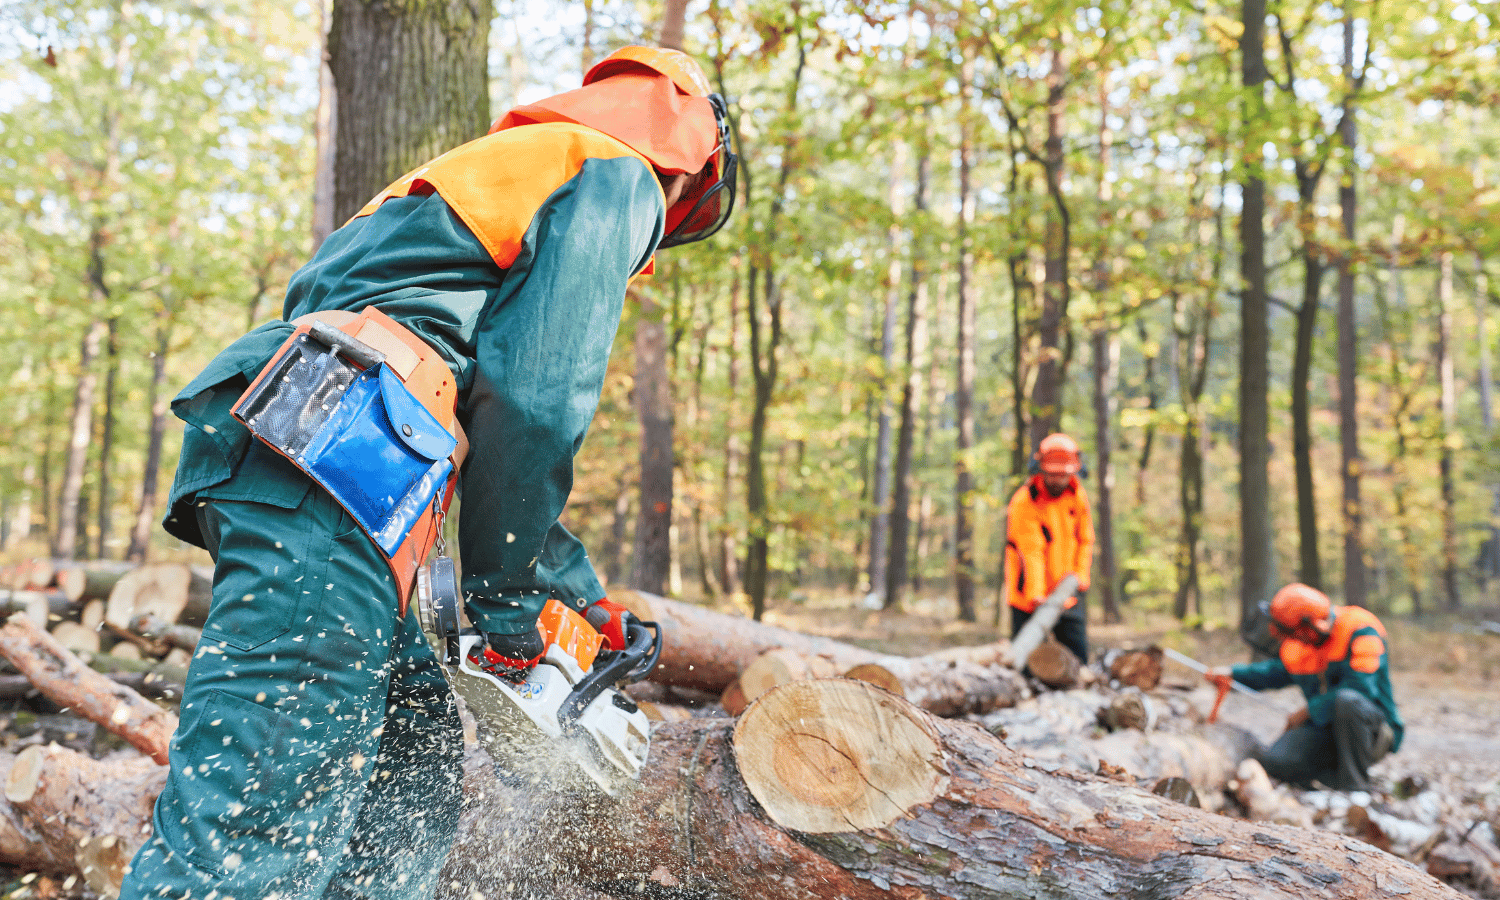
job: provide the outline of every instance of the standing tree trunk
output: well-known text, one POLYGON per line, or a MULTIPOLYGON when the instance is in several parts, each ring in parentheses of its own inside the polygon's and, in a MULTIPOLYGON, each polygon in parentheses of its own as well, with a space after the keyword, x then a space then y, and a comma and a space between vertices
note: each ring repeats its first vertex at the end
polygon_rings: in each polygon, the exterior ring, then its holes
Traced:
POLYGON ((1311 209, 1318 178, 1299 175, 1299 217, 1303 233, 1302 251, 1304 271, 1302 300, 1296 314, 1296 334, 1291 380, 1292 444, 1296 486, 1299 544, 1299 581, 1321 590, 1323 582, 1318 544, 1318 534, 1311 448, 1310 374, 1321 287, 1325 266, 1313 234, 1315 226, 1311 209))
POLYGON ((898 608, 909 577, 909 544, 911 531, 912 465, 916 426, 916 403, 923 384, 919 357, 925 350, 926 261, 921 237, 916 231, 924 223, 927 206, 927 189, 931 168, 931 151, 924 145, 918 160, 913 202, 915 224, 913 229, 912 256, 905 328, 904 371, 890 513, 889 540, 889 558, 886 569, 884 608, 898 608))
POLYGON ((338 225, 335 219, 335 174, 337 115, 337 96, 329 49, 329 33, 331 25, 331 7, 333 0, 318 0, 320 28, 319 100, 315 117, 316 158, 312 216, 312 251, 315 252, 338 225))
MULTIPOLYGON (((1118 367, 1119 341, 1107 324, 1096 328, 1091 338, 1097 487, 1094 518, 1098 543, 1097 557, 1101 577, 1092 580, 1098 587, 1104 618, 1107 623, 1119 623, 1122 619, 1116 596, 1118 580, 1117 561, 1114 539, 1113 501, 1114 479, 1112 464, 1112 404, 1118 367)), ((1099 87, 1100 112, 1099 129, 1100 153, 1100 176, 1098 194, 1102 214, 1109 223, 1114 218, 1107 211, 1111 190, 1106 176, 1111 165, 1112 132, 1109 126, 1108 73, 1101 76, 1099 87)), ((1109 263, 1106 244, 1101 246, 1095 268, 1097 289, 1103 294, 1108 289, 1109 263)), ((1003 603, 1004 586, 1002 577, 996 603, 1003 603)))
POLYGON ((115 434, 116 396, 120 362, 119 345, 119 316, 112 315, 107 319, 105 347, 106 368, 98 462, 98 477, 95 558, 106 559, 112 508, 112 485, 110 475, 115 434))
POLYGON ((104 337, 105 321, 96 318, 85 330, 80 347, 78 382, 75 387, 69 433, 68 451, 58 506, 58 526, 51 551, 53 558, 72 559, 76 557, 81 517, 80 509, 85 466, 92 435, 93 409, 98 376, 93 369, 104 337))
POLYGON ((867 584, 869 591, 880 597, 882 607, 887 589, 885 574, 888 563, 892 460, 890 443, 891 419, 889 398, 900 288, 901 263, 900 254, 904 209, 901 185, 906 163, 907 144, 899 139, 894 142, 888 184, 888 203, 892 217, 887 236, 888 267, 879 346, 879 376, 873 388, 878 408, 873 474, 871 527, 867 584))
POLYGON ((1454 453, 1449 438, 1456 428, 1456 394, 1452 343, 1453 253, 1445 249, 1439 256, 1439 269, 1436 289, 1438 308, 1438 335, 1435 350, 1440 387, 1441 433, 1439 466, 1440 472, 1442 539, 1442 581, 1446 608, 1453 612, 1461 607, 1458 585, 1458 560, 1455 503, 1454 453))
MULTIPOLYGON (((781 150, 781 165, 764 232, 764 299, 768 320, 768 333, 762 347, 762 326, 756 278, 762 267, 752 265, 747 296, 747 319, 749 323, 750 355, 754 392, 747 466, 747 508, 750 530, 745 569, 745 588, 750 597, 753 617, 758 620, 764 615, 768 581, 770 517, 766 489, 764 450, 767 418, 778 375, 778 354, 782 336, 782 314, 780 286, 776 279, 774 254, 778 251, 777 235, 796 156, 796 135, 789 129, 781 150)), ((808 49, 799 28, 797 34, 797 63, 787 90, 787 121, 795 116, 808 49)), ((749 209, 749 192, 747 187, 745 205, 749 209)))
POLYGON ((152 361, 152 376, 148 390, 148 401, 151 414, 148 430, 146 454, 143 468, 141 494, 125 560, 136 563, 144 562, 147 558, 150 536, 156 523, 156 508, 158 500, 158 482, 167 416, 169 409, 166 387, 166 358, 169 351, 171 331, 171 312, 165 304, 157 309, 156 348, 152 361))
POLYGON ((1345 165, 1339 188, 1339 195, 1345 245, 1338 264, 1338 369, 1343 501, 1341 518, 1344 560, 1344 601, 1348 604, 1365 607, 1367 590, 1362 534, 1363 518, 1360 477, 1362 464, 1358 440, 1358 400, 1357 396, 1358 348, 1354 298, 1355 278, 1353 259, 1357 229, 1356 161, 1357 127, 1353 100, 1364 75, 1355 79, 1353 58, 1355 22, 1346 4, 1344 16, 1343 67, 1347 91, 1340 126, 1340 138, 1346 150, 1345 165))
POLYGON ((1047 134, 1043 159, 1047 189, 1051 202, 1047 218, 1042 312, 1038 326, 1040 342, 1036 374, 1031 397, 1030 449, 1034 450, 1046 435, 1060 430, 1066 363, 1063 347, 1067 313, 1070 298, 1069 267, 1071 232, 1071 216, 1062 192, 1064 159, 1062 134, 1067 73, 1059 46, 1054 46, 1048 75, 1047 134))
POLYGON ((956 240, 957 251, 956 380, 954 394, 956 411, 954 569, 955 592, 960 621, 976 621, 973 531, 974 481, 971 456, 975 443, 973 405, 974 384, 976 371, 974 341, 976 314, 970 275, 969 227, 972 221, 974 201, 971 180, 974 161, 973 126, 970 120, 974 63, 972 50, 965 47, 960 84, 959 206, 956 240))
MULTIPOLYGON (((638 505, 630 586, 655 593, 664 593, 672 563, 671 541, 674 495, 674 437, 673 389, 669 372, 666 313, 658 303, 653 290, 637 291, 639 309, 635 339, 636 365, 633 394, 640 425, 640 501, 638 505)), ((659 44, 663 47, 680 50, 685 20, 686 0, 670 0, 665 6, 659 44)), ((585 40, 585 63, 593 55, 585 40)))
POLYGON ((375 194, 407 172, 454 147, 483 135, 490 124, 487 55, 493 0, 454 0, 444 3, 383 4, 361 0, 334 0, 328 37, 329 63, 337 89, 337 110, 334 222, 342 223, 352 216, 375 194))
POLYGON ((1242 33, 1241 40, 1243 97, 1246 132, 1242 145, 1242 211, 1239 225, 1241 277, 1239 415, 1241 568, 1240 613, 1241 635, 1248 640, 1257 629, 1259 603, 1270 599, 1274 576, 1269 491, 1268 393, 1269 389, 1269 337, 1265 253, 1265 186, 1261 146, 1265 104, 1262 88, 1267 76, 1264 47, 1266 0, 1242 0, 1242 33))

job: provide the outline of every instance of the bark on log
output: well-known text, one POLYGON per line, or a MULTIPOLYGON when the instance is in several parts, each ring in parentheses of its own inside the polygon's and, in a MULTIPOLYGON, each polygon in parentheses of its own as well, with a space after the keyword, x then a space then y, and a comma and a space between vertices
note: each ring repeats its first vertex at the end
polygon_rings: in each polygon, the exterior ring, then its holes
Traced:
POLYGON ((720 694, 762 653, 775 648, 785 648, 806 656, 817 656, 833 661, 840 672, 862 663, 877 661, 881 654, 836 640, 809 635, 645 593, 627 590, 609 595, 643 620, 656 622, 662 627, 663 647, 658 664, 649 677, 653 681, 720 694))
POLYGON ((186 625, 176 624, 152 613, 147 612, 135 617, 130 624, 130 630, 151 641, 164 645, 168 648, 175 647, 190 653, 194 651, 202 635, 201 629, 186 625))
POLYGON ((886 900, 999 898, 1220 898, 1456 898, 1460 895, 1404 862, 1342 835, 1236 821, 1187 807, 1127 784, 1089 776, 1057 776, 1026 767, 1020 755, 972 724, 933 717, 872 686, 839 678, 796 682, 768 692, 738 721, 700 719, 658 726, 640 788, 617 803, 555 806, 518 799, 491 778, 486 797, 471 800, 469 825, 440 881, 444 900, 474 896, 548 897, 544 858, 565 861, 551 877, 625 896, 711 900, 886 900), (486 811, 510 807, 529 811, 526 817, 495 817, 486 811), (567 820, 539 840, 537 822, 567 820), (786 821, 826 831, 795 831, 786 821))
POLYGON ((1076 591, 1078 584, 1077 576, 1071 574, 1064 577, 1038 608, 1033 613, 1011 642, 1010 661, 1013 667, 1019 667, 1031 654, 1056 624, 1062 613, 1064 603, 1076 591))
MULTIPOLYGON (((75 873, 77 865, 71 852, 67 849, 45 840, 7 800, 0 799, 0 864, 17 870, 47 873, 75 873)), ((16 758, 13 753, 0 752, 0 772, 9 773, 16 758)))
POLYGON ((1013 672, 999 669, 1009 656, 1010 642, 944 649, 921 657, 894 657, 830 639, 811 636, 639 592, 625 591, 610 595, 644 620, 657 621, 663 629, 663 652, 650 681, 711 692, 718 695, 728 714, 737 715, 747 704, 738 678, 759 656, 773 649, 834 662, 835 669, 883 686, 940 715, 955 715, 992 710, 1013 704, 1029 692, 1013 672))
POLYGON ((871 683, 891 691, 934 715, 949 717, 985 713, 1012 706, 1028 695, 1029 691, 1018 672, 999 665, 984 665, 936 654, 922 657, 884 657, 880 660, 851 668, 846 677, 871 683))
POLYGON ((122 576, 111 591, 107 603, 105 621, 122 628, 128 628, 135 617, 144 613, 152 613, 171 622, 201 627, 206 620, 211 598, 212 575, 183 564, 155 563, 141 565, 122 576))
POLYGON ((1026 666, 1034 677, 1049 687, 1056 689, 1065 689, 1078 686, 1081 667, 1081 661, 1070 650, 1054 639, 1044 639, 1028 657, 1026 666))
POLYGON ((22 615, 12 615, 0 629, 0 653, 55 703, 113 732, 161 764, 166 764, 168 743, 177 723, 177 717, 131 690, 90 669, 71 653, 22 615))
POLYGON ((0 828, 0 851, 7 866, 27 864, 36 871, 81 874, 94 891, 108 898, 118 896, 125 869, 137 849, 150 837, 153 806, 166 781, 167 770, 142 756, 110 761, 97 760, 56 745, 28 747, 10 761, 6 770, 5 797, 18 840, 0 828))

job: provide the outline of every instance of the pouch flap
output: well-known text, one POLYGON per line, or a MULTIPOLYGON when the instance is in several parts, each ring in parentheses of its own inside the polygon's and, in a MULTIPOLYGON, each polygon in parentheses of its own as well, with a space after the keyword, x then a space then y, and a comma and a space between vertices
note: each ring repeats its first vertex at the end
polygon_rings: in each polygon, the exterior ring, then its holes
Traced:
POLYGON ((388 420, 397 438, 416 454, 434 462, 449 457, 458 442, 406 388, 394 371, 382 364, 379 370, 381 394, 388 420))

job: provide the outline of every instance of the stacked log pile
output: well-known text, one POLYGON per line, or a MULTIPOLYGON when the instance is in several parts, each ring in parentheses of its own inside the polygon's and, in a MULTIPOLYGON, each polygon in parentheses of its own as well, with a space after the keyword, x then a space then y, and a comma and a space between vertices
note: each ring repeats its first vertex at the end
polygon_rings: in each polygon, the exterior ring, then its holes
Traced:
MULTIPOLYGON (((1390 839, 1383 853, 1368 824, 1394 834, 1399 816, 1370 806, 1361 836, 1287 826, 1254 791, 1266 787, 1244 763, 1248 742, 1232 728, 1203 728, 1200 697, 1161 684, 1160 652, 1116 653, 1081 671, 1082 689, 1052 692, 1018 674, 1008 642, 900 658, 650 596, 617 596, 667 635, 662 660, 650 680, 629 690, 658 719, 639 790, 617 802, 544 795, 498 780, 482 751, 471 747, 461 833, 440 882, 439 897, 718 898, 1107 897, 1458 897, 1455 891, 1398 856, 1421 861, 1439 876, 1474 885, 1493 875, 1492 830, 1473 827, 1461 836, 1444 827, 1415 849, 1390 839)), ((124 863, 149 835, 151 804, 163 785, 166 743, 176 717, 113 678, 95 675, 25 612, 0 627, 0 652, 40 695, 128 745, 101 757, 36 742, 0 759, 7 789, 0 811, 0 865, 83 881, 96 896, 114 896, 124 863)), ((97 633, 157 661, 196 643, 193 603, 166 609, 146 603, 103 619, 97 633)))

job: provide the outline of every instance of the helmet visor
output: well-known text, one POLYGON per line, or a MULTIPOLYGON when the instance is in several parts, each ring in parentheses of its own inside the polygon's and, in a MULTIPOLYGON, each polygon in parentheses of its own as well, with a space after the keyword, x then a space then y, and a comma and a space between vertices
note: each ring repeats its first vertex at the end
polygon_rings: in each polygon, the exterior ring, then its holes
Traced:
POLYGON ((712 180, 698 193, 690 209, 661 241, 658 248, 667 248, 706 239, 721 229, 730 216, 735 203, 738 157, 732 150, 727 117, 727 106, 721 95, 713 94, 708 97, 714 111, 718 131, 719 143, 708 164, 713 167, 712 180))

